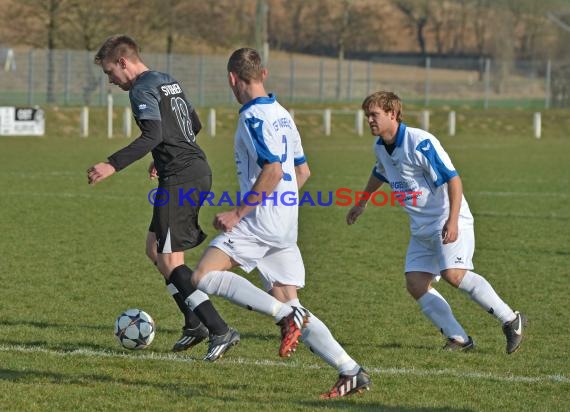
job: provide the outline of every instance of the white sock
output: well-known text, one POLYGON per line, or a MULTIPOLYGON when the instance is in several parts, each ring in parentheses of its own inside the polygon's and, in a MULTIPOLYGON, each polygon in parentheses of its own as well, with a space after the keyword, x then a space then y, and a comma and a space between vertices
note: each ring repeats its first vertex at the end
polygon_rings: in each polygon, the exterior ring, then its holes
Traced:
POLYGON ((208 295, 201 291, 201 290, 197 290, 194 292, 186 298, 185 303, 190 306, 191 309, 193 310, 201 304, 209 299, 208 295))
POLYGON ((197 288, 204 292, 204 293, 223 297, 228 299, 234 303, 252 310, 274 317, 275 321, 277 322, 292 312, 292 308, 276 299, 264 291, 258 288, 246 279, 232 272, 226 271, 211 271, 204 276, 198 283, 197 288))
MULTIPOLYGON (((309 321, 306 327, 302 331, 302 340, 304 344, 308 346, 310 350, 339 372, 341 374, 346 374, 351 375, 357 373, 360 367, 347 353, 342 347, 334 338, 325 324, 312 313, 310 313, 309 321)), ((286 303, 289 306, 303 307, 297 298, 286 303)))
POLYGON ((447 338, 451 338, 463 343, 468 341, 468 337, 465 331, 455 318, 449 305, 447 302, 439 292, 433 288, 432 288, 419 299, 417 301, 420 306, 423 313, 447 338))
POLYGON ((512 309, 500 298, 491 285, 483 276, 471 271, 467 271, 459 286, 460 289, 467 293, 471 299, 481 306, 484 310, 490 313, 504 323, 514 320, 516 316, 512 309))

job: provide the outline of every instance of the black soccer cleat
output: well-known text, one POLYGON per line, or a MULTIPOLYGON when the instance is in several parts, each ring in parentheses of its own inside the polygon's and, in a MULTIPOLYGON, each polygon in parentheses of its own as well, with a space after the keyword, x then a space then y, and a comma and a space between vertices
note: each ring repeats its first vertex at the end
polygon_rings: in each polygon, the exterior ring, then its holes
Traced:
POLYGON ((361 393, 370 388, 371 382, 370 376, 362 367, 355 375, 339 375, 339 378, 331 390, 320 395, 320 399, 329 399, 347 396, 356 393, 361 393))
POLYGON ((240 343, 240 336, 238 332, 233 328, 229 328, 225 334, 221 335, 210 335, 208 351, 203 360, 214 362, 219 359, 232 347, 240 343))
POLYGON ((527 325, 528 321, 525 315, 517 311, 515 313, 516 317, 513 321, 503 324, 502 328, 507 340, 506 345, 506 350, 507 354, 511 354, 518 350, 522 342, 523 338, 523 328, 527 325))
POLYGON ((443 350, 453 352, 457 351, 457 352, 474 350, 475 345, 473 340, 469 335, 468 337, 468 341, 466 342, 460 342, 452 338, 449 338, 443 348, 443 350))
POLYGON ((182 334, 182 335, 179 339, 174 345, 172 349, 173 352, 177 352, 186 350, 198 344, 203 341, 209 336, 209 332, 207 328, 201 323, 195 328, 184 328, 182 334))

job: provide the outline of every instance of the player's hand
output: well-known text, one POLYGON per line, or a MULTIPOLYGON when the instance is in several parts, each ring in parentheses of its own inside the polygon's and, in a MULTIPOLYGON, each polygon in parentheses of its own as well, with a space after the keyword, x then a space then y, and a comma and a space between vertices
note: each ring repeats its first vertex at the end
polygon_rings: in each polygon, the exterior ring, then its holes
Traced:
POLYGON ((365 206, 355 205, 349 211, 346 217, 346 221, 348 225, 350 225, 354 224, 360 215, 364 212, 365 208, 365 206))
POLYGON ((225 232, 229 232, 241 219, 238 213, 237 208, 229 211, 219 213, 214 217, 213 225, 216 230, 221 230, 225 232))
POLYGON ((458 223, 456 222, 450 222, 448 219, 444 225, 442 230, 442 234, 443 244, 447 244, 455 242, 458 238, 459 231, 458 230, 458 223))
POLYGON ((148 168, 149 178, 152 180, 156 179, 158 177, 158 173, 156 168, 155 167, 154 161, 151 161, 148 168))
POLYGON ((93 185, 105 179, 115 173, 115 169, 110 163, 102 162, 94 165, 87 170, 88 183, 93 185))

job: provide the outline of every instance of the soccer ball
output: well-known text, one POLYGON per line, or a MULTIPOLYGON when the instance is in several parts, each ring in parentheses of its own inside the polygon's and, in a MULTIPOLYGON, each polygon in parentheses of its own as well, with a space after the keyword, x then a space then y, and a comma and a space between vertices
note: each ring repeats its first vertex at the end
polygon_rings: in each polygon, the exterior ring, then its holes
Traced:
POLYGON ((129 309, 118 316, 115 322, 114 332, 120 344, 125 348, 133 350, 143 349, 149 346, 153 341, 155 334, 155 323, 149 314, 139 309, 129 309))

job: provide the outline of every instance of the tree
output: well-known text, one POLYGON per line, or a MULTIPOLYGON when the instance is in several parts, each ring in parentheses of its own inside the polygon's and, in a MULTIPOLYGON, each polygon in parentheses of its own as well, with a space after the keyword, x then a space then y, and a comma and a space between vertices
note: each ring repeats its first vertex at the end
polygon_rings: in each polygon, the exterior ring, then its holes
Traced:
POLYGON ((425 33, 426 26, 430 18, 430 0, 395 0, 395 7, 403 13, 407 20, 407 26, 415 31, 416 39, 422 55, 426 55, 427 53, 425 33))

